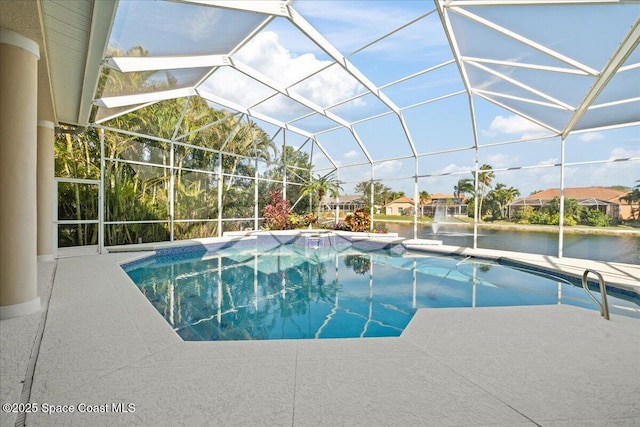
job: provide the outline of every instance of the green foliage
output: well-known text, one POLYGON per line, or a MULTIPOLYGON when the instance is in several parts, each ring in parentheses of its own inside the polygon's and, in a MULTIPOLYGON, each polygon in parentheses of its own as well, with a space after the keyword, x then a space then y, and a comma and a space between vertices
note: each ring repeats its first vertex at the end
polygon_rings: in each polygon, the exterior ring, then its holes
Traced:
POLYGON ((454 187, 454 195, 456 198, 460 198, 466 195, 472 196, 474 192, 474 180, 466 178, 464 179, 460 179, 454 187))
POLYGON ((540 224, 545 225, 552 224, 552 214, 542 211, 536 211, 530 216, 529 221, 532 224, 540 224))
POLYGON ((607 215, 599 210, 595 209, 586 209, 582 214, 582 222, 587 225, 599 227, 605 227, 611 225, 611 217, 607 215))
POLYGON ((494 189, 489 191, 486 197, 487 209, 491 211, 492 217, 494 219, 501 219, 507 217, 507 207, 514 199, 520 195, 520 191, 512 187, 506 187, 506 185, 501 183, 497 183, 494 189))
POLYGON ((371 220, 370 213, 362 209, 360 209, 351 214, 348 214, 345 218, 344 223, 349 231, 357 232, 361 232, 368 231, 371 227, 371 220))
MULTIPOLYGON (((222 207, 221 218, 253 218, 256 162, 252 157, 259 159, 260 165, 267 165, 278 154, 268 135, 253 122, 233 117, 223 120, 228 113, 210 108, 203 99, 194 98, 163 101, 107 121, 104 125, 114 128, 126 128, 134 132, 171 138, 174 134, 185 135, 181 141, 195 146, 174 145, 172 157, 170 143, 148 138, 105 131, 104 212, 106 222, 128 221, 128 224, 105 224, 105 245, 115 245, 169 240, 170 234, 169 214, 173 199, 174 238, 181 239, 212 236, 217 233, 218 221, 208 221, 219 217, 218 204, 222 207), (217 153, 223 145, 226 151, 237 155, 217 153), (218 187, 222 190, 222 198, 218 201, 218 187), (169 168, 173 156, 173 169, 169 168), (172 181, 174 193, 170 194, 172 181), (216 122, 214 126, 204 126, 216 122)), ((57 177, 100 179, 100 146, 97 131, 90 127, 84 133, 76 135, 58 134, 55 141, 55 172, 57 177)), ((97 194, 75 184, 60 189, 60 215, 72 220, 97 219, 97 194)), ((80 245, 96 243, 97 226, 90 224, 81 224, 61 228, 61 245, 80 245)), ((139 79, 143 81, 149 77, 140 73, 129 73, 118 81, 117 74, 111 73, 110 77, 102 76, 101 85, 117 92, 118 87, 128 84, 124 79, 139 79)), ((228 221, 223 223, 225 230, 240 229, 249 225, 246 221, 228 221)), ((263 191, 266 181, 260 181, 259 204, 264 207, 267 191, 263 191)), ((167 81, 159 84, 170 87, 172 80, 169 75, 167 81)), ((138 56, 144 56, 144 49, 133 52, 138 56)))
POLYGON ((317 223, 318 218, 311 213, 307 213, 303 215, 298 214, 294 212, 291 212, 288 217, 289 228, 295 229, 298 228, 305 228, 310 226, 308 225, 313 225, 317 223))
POLYGON ((565 216, 564 219, 564 225, 569 226, 574 226, 578 223, 576 219, 570 216, 565 216))
POLYGON ((320 217, 320 204, 326 193, 332 197, 336 197, 342 189, 341 184, 343 183, 334 176, 326 175, 324 176, 318 176, 307 181, 302 185, 301 192, 301 196, 312 196, 317 207, 317 216, 320 217))
MULTIPOLYGON (((533 206, 524 206, 517 211, 515 219, 517 223, 522 224, 559 225, 559 198, 554 198, 539 210, 535 210, 533 206)), ((582 210, 576 199, 567 199, 565 202, 565 210, 564 225, 569 226, 574 226, 581 222, 579 220, 582 210)))
POLYGON ((467 217, 472 218, 476 217, 475 216, 475 198, 472 198, 468 200, 467 205, 467 217))
POLYGON ((516 213, 515 220, 518 224, 530 224, 531 222, 531 217, 533 216, 534 212, 534 208, 531 206, 526 206, 519 208, 516 213))

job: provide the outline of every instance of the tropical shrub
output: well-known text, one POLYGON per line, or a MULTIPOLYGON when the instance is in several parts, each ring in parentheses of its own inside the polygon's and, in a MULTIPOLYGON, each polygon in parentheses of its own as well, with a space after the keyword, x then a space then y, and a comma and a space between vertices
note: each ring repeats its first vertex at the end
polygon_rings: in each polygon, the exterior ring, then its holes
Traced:
POLYGON ((343 231, 350 231, 350 229, 348 225, 343 221, 339 221, 333 228, 334 230, 343 231))
POLYGON ((301 228, 302 226, 302 216, 299 214, 294 212, 290 212, 288 216, 288 226, 294 229, 297 228, 301 228))
POLYGON ((272 230, 283 230, 288 228, 289 224, 289 216, 291 209, 289 202, 282 198, 280 191, 270 191, 270 197, 271 203, 266 205, 263 211, 263 215, 265 223, 265 228, 272 230))
POLYGON ((349 230, 349 231, 358 232, 368 231, 371 227, 371 218, 370 213, 362 209, 358 209, 353 213, 346 216, 344 221, 349 230))
POLYGON ((601 211, 596 209, 587 209, 582 213, 582 217, 581 219, 583 223, 587 225, 599 227, 603 227, 607 226, 611 224, 611 218, 607 215, 601 211))
POLYGON ((532 215, 529 218, 529 222, 532 224, 551 224, 551 216, 549 213, 540 211, 534 211, 532 215))
POLYGON ((534 214, 534 208, 531 206, 525 206, 518 209, 516 215, 516 222, 519 224, 529 224, 531 223, 531 219, 534 214))
POLYGON ((298 228, 305 228, 309 226, 317 223, 318 218, 311 213, 309 213, 302 215, 293 212, 288 215, 288 223, 289 227, 293 229, 298 228))

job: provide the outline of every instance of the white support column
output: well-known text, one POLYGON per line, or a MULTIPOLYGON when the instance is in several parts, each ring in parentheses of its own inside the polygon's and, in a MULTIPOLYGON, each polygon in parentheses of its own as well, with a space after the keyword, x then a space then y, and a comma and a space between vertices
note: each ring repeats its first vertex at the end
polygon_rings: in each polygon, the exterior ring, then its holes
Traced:
MULTIPOLYGON (((254 174, 254 231, 258 231, 259 204, 258 201, 259 190, 258 187, 259 183, 258 178, 259 174, 258 173, 258 159, 256 154, 254 160, 255 169, 254 174)), ((254 143, 254 154, 256 153, 255 142, 254 143)))
MULTIPOLYGON (((374 203, 374 191, 375 187, 374 178, 374 166, 372 162, 371 164, 370 175, 370 206, 371 226, 371 230, 375 229, 374 228, 374 216, 375 212, 374 203)), ((382 213, 386 215, 386 212, 382 213)))
POLYGON ((0 27, 0 113, 0 199, 2 203, 0 207, 0 307, 0 320, 38 312, 41 306, 37 291, 37 227, 38 223, 37 180, 37 74, 39 55, 39 47, 37 43, 15 32, 0 27))
POLYGON ((479 176, 478 149, 476 146, 475 150, 476 160, 475 158, 474 183, 474 228, 473 245, 473 249, 477 249, 477 241, 478 231, 479 215, 481 215, 479 209, 479 200, 478 196, 479 176))
POLYGON ((565 199, 564 191, 565 187, 565 139, 561 137, 561 155, 560 168, 561 166, 560 175, 560 195, 559 220, 558 243, 558 258, 563 258, 563 237, 564 221, 565 199))
POLYGON ((43 120, 37 120, 37 137, 37 260, 41 262, 53 261, 53 216, 54 196, 53 192, 54 170, 54 125, 51 121, 43 120))
POLYGON ((98 250, 101 255, 104 251, 105 241, 105 196, 104 198, 105 190, 105 152, 104 129, 99 129, 100 153, 100 182, 98 212, 98 250))
POLYGON ((170 160, 169 171, 170 175, 169 184, 169 204, 170 238, 170 242, 174 241, 175 235, 174 225, 175 213, 175 176, 174 172, 175 146, 173 141, 171 141, 170 146, 170 160))
POLYGON ((286 146, 286 130, 284 134, 283 132, 283 151, 282 160, 281 158, 283 165, 283 179, 282 183, 283 187, 282 196, 283 200, 287 200, 287 169, 286 146))
POLYGON ((413 226, 413 239, 417 239, 417 212, 419 196, 418 181, 418 158, 414 157, 415 162, 414 163, 415 168, 414 179, 414 205, 413 226))
POLYGON ((222 161, 222 154, 220 151, 218 154, 218 185, 217 192, 218 196, 217 199, 218 221, 218 231, 217 233, 218 237, 222 237, 222 202, 223 188, 224 182, 222 172, 223 172, 222 161))
MULTIPOLYGON (((309 210, 310 212, 314 212, 313 205, 313 194, 309 192, 309 210)), ((314 152, 315 140, 312 140, 310 154, 310 158, 312 164, 313 162, 313 156, 314 152)), ((309 173, 309 182, 311 183, 313 180, 312 170, 310 168, 309 173)), ((319 214, 317 220, 319 225, 320 222, 319 214)), ((321 201, 319 199, 318 203, 320 204, 321 201)), ((320 215, 319 209, 318 210, 318 215, 319 213, 320 215)))
MULTIPOLYGON (((338 224, 339 220, 340 210, 339 202, 340 204, 339 193, 340 192, 336 193, 335 202, 336 206, 335 213, 335 224, 338 224)), ((338 168, 336 171, 336 177, 339 182, 339 173, 340 169, 338 168)))

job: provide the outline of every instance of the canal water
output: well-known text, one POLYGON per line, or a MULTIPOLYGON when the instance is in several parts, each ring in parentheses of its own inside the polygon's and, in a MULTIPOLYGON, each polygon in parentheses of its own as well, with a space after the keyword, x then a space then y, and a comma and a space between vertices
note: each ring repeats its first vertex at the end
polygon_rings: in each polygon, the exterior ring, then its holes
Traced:
MULTIPOLYGON (((568 257, 640 265, 640 232, 636 233, 611 235, 596 235, 565 233, 563 256, 568 257)), ((478 234, 478 247, 481 248, 532 253, 554 256, 558 256, 558 234, 551 232, 484 229, 480 226, 478 234)), ((437 233, 433 233, 431 226, 418 224, 417 238, 440 240, 446 245, 469 247, 473 247, 473 229, 449 224, 440 224, 437 233)), ((389 232, 397 233, 400 237, 413 238, 413 224, 383 222, 389 232)))

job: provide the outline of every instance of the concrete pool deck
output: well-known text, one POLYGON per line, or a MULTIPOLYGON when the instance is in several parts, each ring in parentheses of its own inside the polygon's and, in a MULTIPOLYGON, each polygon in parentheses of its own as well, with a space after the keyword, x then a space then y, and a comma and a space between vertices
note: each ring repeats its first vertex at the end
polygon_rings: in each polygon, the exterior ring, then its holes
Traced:
MULTIPOLYGON (((414 240, 405 240, 404 245, 410 250, 417 250, 450 255, 456 255, 496 259, 504 259, 514 261, 525 265, 542 269, 566 274, 580 279, 586 268, 596 270, 602 275, 607 285, 615 284, 619 288, 626 289, 640 295, 640 266, 636 265, 562 257, 561 259, 555 256, 486 249, 475 249, 462 247, 441 245, 430 245, 423 243, 430 241, 418 239, 414 240)), ((589 274, 589 281, 594 280, 595 276, 589 274)))
POLYGON ((40 295, 46 309, 42 313, 0 321, 0 397, 3 403, 20 403, 24 381, 33 380, 27 401, 40 404, 71 406, 75 413, 42 414, 42 409, 21 419, 15 413, 0 413, 0 425, 79 425, 235 425, 304 426, 308 425, 535 426, 640 426, 640 320, 612 313, 611 321, 602 320, 598 312, 566 305, 527 307, 443 309, 421 309, 400 338, 221 342, 183 342, 133 284, 118 264, 140 253, 123 253, 65 258, 38 264, 40 295), (87 408, 110 412, 86 412, 87 408))

